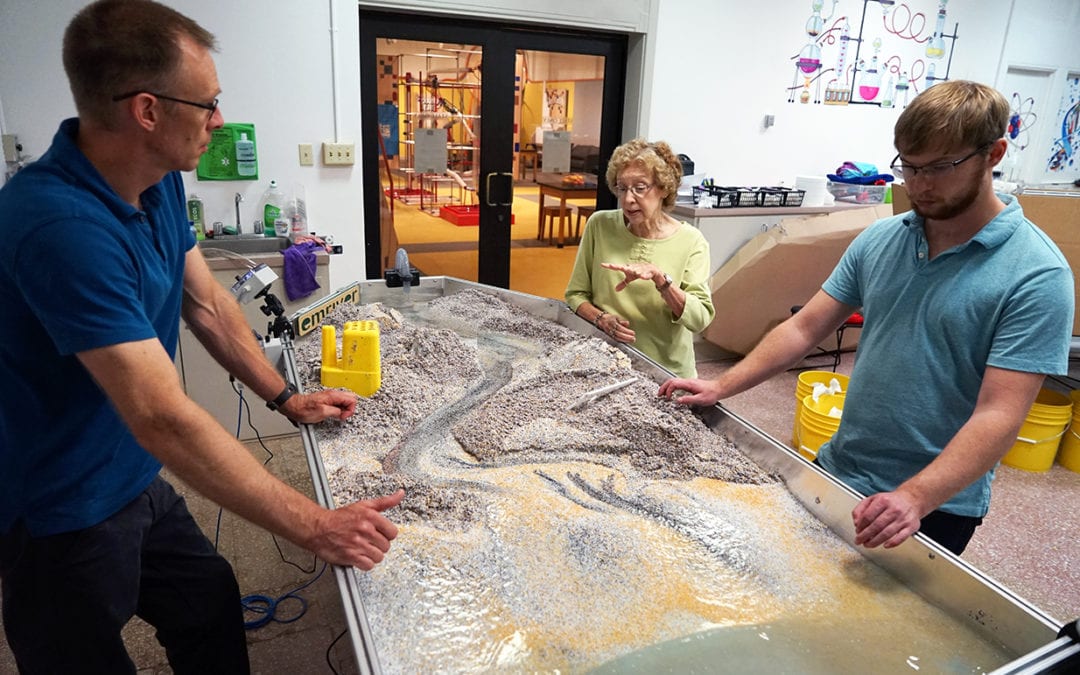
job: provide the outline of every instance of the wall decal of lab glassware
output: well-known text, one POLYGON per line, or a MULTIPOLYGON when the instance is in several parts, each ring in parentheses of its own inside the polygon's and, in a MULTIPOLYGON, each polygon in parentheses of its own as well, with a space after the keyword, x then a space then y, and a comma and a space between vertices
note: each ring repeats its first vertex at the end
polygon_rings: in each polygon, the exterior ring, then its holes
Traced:
POLYGON ((227 123, 222 127, 213 131, 207 152, 200 159, 196 173, 198 180, 258 180, 258 166, 255 128, 253 124, 245 123, 227 123))
POLYGON ((954 23, 952 34, 946 34, 947 0, 937 0, 936 21, 930 22, 925 12, 914 9, 921 2, 897 3, 893 0, 862 0, 862 17, 840 15, 827 30, 826 25, 836 13, 838 0, 833 0, 827 16, 823 12, 825 0, 811 0, 811 14, 803 28, 808 41, 792 59, 795 70, 791 86, 787 87, 788 102, 834 105, 873 105, 883 108, 906 107, 909 97, 934 84, 948 79, 959 23, 954 23), (827 60, 823 48, 831 51, 835 46, 835 60, 827 60), (852 24, 858 20, 858 35, 852 35, 852 24), (822 98, 822 82, 826 92, 822 98), (880 10, 880 24, 876 16, 880 10))

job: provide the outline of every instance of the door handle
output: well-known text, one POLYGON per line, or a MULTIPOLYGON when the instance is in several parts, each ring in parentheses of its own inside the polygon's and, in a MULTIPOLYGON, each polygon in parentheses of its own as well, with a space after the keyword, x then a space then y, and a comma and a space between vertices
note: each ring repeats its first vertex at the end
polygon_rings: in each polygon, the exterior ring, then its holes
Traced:
POLYGON ((512 189, 514 177, 512 173, 506 172, 494 172, 487 174, 485 180, 485 200, 487 205, 492 207, 497 206, 508 207, 512 205, 512 189), (493 200, 493 179, 497 177, 501 177, 506 179, 506 188, 501 194, 501 199, 493 200))

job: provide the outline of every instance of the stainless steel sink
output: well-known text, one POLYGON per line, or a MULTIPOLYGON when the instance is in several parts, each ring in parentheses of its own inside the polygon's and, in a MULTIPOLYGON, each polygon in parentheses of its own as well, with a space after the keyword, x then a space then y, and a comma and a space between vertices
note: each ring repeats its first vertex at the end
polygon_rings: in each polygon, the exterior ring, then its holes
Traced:
POLYGON ((241 254, 272 253, 281 251, 289 247, 291 242, 285 237, 267 237, 252 235, 220 235, 210 239, 203 240, 198 242, 199 247, 205 251, 206 255, 212 255, 207 249, 223 249, 235 253, 241 254))

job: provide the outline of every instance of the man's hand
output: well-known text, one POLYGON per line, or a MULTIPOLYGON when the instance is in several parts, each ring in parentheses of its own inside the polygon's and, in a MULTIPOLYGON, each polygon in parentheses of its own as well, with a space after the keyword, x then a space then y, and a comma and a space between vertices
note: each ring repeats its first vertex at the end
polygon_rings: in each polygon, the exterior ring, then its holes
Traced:
POLYGON ((715 380, 673 378, 666 381, 661 385, 657 395, 663 398, 670 398, 677 403, 687 405, 699 405, 704 406, 716 404, 722 398, 715 380), (688 395, 674 396, 679 391, 688 392, 688 395))
POLYGON ((883 544, 886 549, 896 547, 919 530, 922 516, 921 510, 912 498, 901 491, 874 494, 862 500, 855 508, 852 513, 855 529, 855 544, 873 548, 883 544))
POLYGON ((354 414, 357 402, 357 395, 350 391, 328 389, 306 394, 297 394, 289 398, 280 409, 289 419, 299 423, 314 424, 330 418, 345 420, 354 414))
POLYGON ((398 528, 381 513, 386 510, 398 505, 404 497, 404 490, 399 490, 393 494, 372 499, 359 501, 337 509, 326 511, 316 524, 316 531, 304 545, 322 559, 332 564, 354 566, 366 571, 373 569, 376 564, 380 563, 390 548, 390 543, 398 534, 398 528))

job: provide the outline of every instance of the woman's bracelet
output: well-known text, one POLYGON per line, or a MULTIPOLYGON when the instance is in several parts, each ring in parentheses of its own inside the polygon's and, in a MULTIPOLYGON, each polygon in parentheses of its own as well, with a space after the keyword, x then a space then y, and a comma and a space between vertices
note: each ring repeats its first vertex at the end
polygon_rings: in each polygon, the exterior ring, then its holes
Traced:
POLYGON ((601 310, 599 314, 595 318, 593 321, 593 325, 599 329, 599 322, 602 317, 608 314, 606 311, 601 310))

